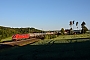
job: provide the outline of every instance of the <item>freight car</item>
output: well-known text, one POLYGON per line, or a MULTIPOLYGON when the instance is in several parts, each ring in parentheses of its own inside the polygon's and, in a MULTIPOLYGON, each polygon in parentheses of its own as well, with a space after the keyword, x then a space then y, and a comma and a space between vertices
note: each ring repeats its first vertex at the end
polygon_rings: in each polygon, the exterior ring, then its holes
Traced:
POLYGON ((45 33, 30 33, 28 34, 16 34, 12 36, 12 40, 17 41, 17 40, 28 39, 33 38, 44 39, 45 35, 45 33))

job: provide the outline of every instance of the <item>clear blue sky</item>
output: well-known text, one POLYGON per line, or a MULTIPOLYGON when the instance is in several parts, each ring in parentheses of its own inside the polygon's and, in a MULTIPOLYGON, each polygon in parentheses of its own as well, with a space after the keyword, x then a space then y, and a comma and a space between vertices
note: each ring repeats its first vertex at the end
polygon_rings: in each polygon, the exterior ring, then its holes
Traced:
POLYGON ((79 29, 80 29, 82 21, 85 21, 86 22, 86 26, 90 29, 90 0, 0 0, 0 25, 3 26, 18 27, 34 27, 39 29, 48 30, 57 30, 63 28, 68 29, 66 28, 70 28, 69 23, 69 21, 74 20, 79 22, 79 29))

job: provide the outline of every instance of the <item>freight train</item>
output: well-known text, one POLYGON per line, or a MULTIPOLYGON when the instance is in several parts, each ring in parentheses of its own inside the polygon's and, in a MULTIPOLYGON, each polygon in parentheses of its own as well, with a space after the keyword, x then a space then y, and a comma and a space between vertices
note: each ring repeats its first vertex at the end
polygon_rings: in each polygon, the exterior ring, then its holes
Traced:
POLYGON ((40 39, 44 39, 46 33, 30 33, 28 34, 16 34, 12 36, 12 40, 15 41, 21 40, 24 39, 36 38, 40 39))

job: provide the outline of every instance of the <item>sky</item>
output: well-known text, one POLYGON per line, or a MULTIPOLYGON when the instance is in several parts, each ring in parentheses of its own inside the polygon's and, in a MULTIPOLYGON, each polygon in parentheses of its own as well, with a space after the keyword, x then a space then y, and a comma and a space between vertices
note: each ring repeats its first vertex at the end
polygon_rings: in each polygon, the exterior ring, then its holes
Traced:
MULTIPOLYGON (((70 28, 69 23, 69 22, 74 20, 75 22, 79 22, 78 26, 79 28, 77 29, 81 29, 81 24, 84 20, 86 22, 86 26, 87 26, 89 30, 90 28, 90 0, 0 0, 0 26, 16 27, 33 27, 38 29, 47 30, 60 30, 61 28, 68 29, 70 28)), ((74 25, 74 29, 76 29, 76 25, 74 25)))

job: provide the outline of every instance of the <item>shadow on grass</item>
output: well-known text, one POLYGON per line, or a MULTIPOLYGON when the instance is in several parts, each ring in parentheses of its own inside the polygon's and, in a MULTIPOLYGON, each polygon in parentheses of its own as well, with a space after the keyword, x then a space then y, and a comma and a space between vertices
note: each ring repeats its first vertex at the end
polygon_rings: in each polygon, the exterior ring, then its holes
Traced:
POLYGON ((14 46, 11 45, 5 44, 0 44, 0 50, 3 49, 9 48, 14 46))
MULTIPOLYGON (((90 57, 90 40, 86 41, 79 42, 67 43, 55 43, 53 42, 52 44, 42 45, 32 45, 29 44, 25 46, 20 47, 22 46, 15 47, 15 48, 0 52, 0 60, 90 60, 89 55, 90 57)), ((89 39, 87 38, 78 38, 76 39, 73 40, 85 39, 89 39)))
POLYGON ((86 38, 78 38, 66 39, 66 40, 70 42, 68 43, 73 43, 73 40, 75 40, 75 42, 78 42, 79 40, 84 41, 90 40, 90 37, 86 38))

